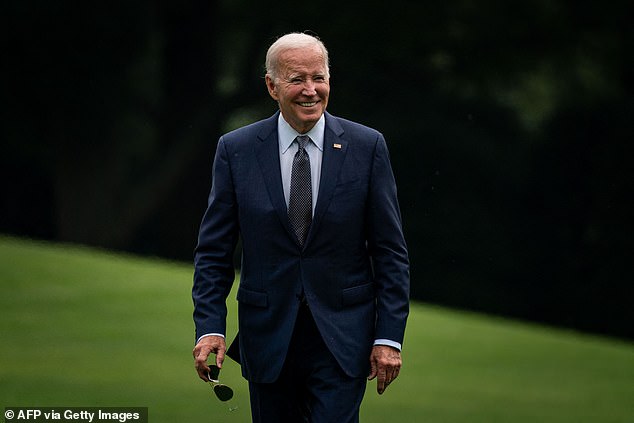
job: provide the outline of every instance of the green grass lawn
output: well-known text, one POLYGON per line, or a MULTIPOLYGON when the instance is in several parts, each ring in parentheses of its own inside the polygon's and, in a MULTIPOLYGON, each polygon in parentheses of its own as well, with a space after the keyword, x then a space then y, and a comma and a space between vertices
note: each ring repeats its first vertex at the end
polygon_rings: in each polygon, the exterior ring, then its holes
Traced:
MULTIPOLYGON (((0 398, 3 406, 149 406, 150 422, 250 422, 247 387, 236 364, 228 360, 220 379, 234 388, 236 395, 229 403, 220 403, 195 373, 191 354, 194 334, 191 312, 191 265, 115 254, 90 249, 38 243, 0 237, 0 398)), ((413 303, 404 347, 402 375, 382 397, 375 393, 375 382, 370 382, 362 410, 362 422, 558 422, 634 422, 634 345, 629 343, 413 303)), ((235 333, 236 314, 233 296, 230 302, 229 332, 235 333)))

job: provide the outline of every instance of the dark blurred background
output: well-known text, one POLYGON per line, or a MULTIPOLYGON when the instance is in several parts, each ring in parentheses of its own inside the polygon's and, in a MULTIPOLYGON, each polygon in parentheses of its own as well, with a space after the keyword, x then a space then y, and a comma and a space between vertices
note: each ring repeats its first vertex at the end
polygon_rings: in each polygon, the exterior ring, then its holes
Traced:
POLYGON ((210 183, 211 164, 218 137, 228 130, 272 115, 277 105, 268 97, 263 80, 264 55, 271 42, 285 32, 311 30, 322 38, 331 52, 332 69, 330 112, 375 127, 385 134, 392 155, 412 264, 413 299, 634 339, 634 319, 631 290, 634 279, 633 182, 633 2, 538 0, 507 2, 468 0, 310 3, 223 1, 10 1, 3 2, 2 116, 0 158, 0 233, 85 244, 190 262, 210 183))

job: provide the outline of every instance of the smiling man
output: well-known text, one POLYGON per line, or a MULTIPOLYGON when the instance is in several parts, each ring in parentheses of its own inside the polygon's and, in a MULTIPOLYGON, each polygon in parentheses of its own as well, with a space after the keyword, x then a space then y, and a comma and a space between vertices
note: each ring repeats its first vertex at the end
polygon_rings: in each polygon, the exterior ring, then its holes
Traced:
POLYGON ((242 268, 237 296, 239 308, 238 358, 249 387, 253 422, 357 422, 367 379, 377 379, 377 393, 382 394, 401 369, 401 350, 409 306, 409 265, 397 198, 396 187, 384 138, 379 131, 327 114, 330 84, 328 51, 320 40, 307 34, 293 33, 281 37, 267 50, 265 82, 270 95, 278 104, 280 110, 271 117, 220 137, 212 171, 212 186, 195 253, 193 297, 197 341, 193 354, 199 378, 208 381, 208 356, 215 353, 215 364, 221 367, 225 357, 226 301, 235 277, 232 258, 239 236, 242 240, 242 268))
POLYGON ((300 134, 304 134, 314 126, 324 114, 328 101, 330 89, 329 80, 329 71, 327 63, 327 51, 319 44, 314 43, 312 37, 306 38, 302 37, 298 40, 304 40, 298 47, 290 48, 283 42, 271 47, 267 68, 271 66, 265 77, 267 87, 272 98, 278 102, 281 113, 285 121, 300 134))

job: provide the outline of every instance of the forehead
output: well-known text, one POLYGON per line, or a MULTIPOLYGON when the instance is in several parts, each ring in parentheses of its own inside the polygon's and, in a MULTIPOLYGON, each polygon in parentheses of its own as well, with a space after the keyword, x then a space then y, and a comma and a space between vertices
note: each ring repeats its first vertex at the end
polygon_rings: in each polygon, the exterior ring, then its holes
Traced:
POLYGON ((319 47, 315 46, 313 47, 308 47, 292 49, 288 49, 280 53, 279 58, 279 67, 285 74, 292 73, 326 73, 325 59, 323 53, 319 47))

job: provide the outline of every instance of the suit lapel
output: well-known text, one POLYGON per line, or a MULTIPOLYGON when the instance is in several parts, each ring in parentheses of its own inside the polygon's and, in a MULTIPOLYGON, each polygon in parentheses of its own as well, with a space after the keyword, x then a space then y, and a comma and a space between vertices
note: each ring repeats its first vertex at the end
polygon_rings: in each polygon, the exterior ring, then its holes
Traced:
POLYGON ((317 231, 325 212, 330 204, 345 157, 348 149, 348 141, 343 138, 343 129, 336 119, 331 115, 326 112, 326 126, 324 136, 323 154, 320 183, 319 191, 313 219, 307 238, 305 245, 309 244, 312 238, 317 231))
POLYGON ((277 123, 279 112, 266 121, 258 135, 258 142, 255 148, 255 152, 268 192, 272 205, 277 212, 281 222, 293 240, 295 238, 289 222, 282 184, 279 153, 277 123))

